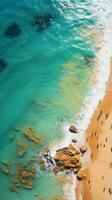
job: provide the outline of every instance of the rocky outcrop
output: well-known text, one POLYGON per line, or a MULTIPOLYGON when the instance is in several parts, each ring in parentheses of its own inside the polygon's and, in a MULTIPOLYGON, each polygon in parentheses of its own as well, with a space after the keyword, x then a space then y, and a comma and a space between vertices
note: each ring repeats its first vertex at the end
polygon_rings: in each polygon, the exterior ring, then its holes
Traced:
POLYGON ((72 145, 71 145, 68 147, 64 148, 57 151, 55 156, 54 159, 56 163, 56 166, 58 166, 60 170, 68 170, 72 171, 77 172, 80 170, 81 166, 80 152, 72 145))
POLYGON ((32 189, 34 186, 34 180, 36 175, 36 171, 35 166, 30 167, 32 168, 23 167, 25 166, 22 166, 18 167, 18 168, 15 174, 12 178, 10 182, 10 190, 14 192, 18 192, 19 188, 32 189))
POLYGON ((76 126, 72 125, 69 127, 69 131, 73 133, 78 133, 78 128, 77 130, 76 126))

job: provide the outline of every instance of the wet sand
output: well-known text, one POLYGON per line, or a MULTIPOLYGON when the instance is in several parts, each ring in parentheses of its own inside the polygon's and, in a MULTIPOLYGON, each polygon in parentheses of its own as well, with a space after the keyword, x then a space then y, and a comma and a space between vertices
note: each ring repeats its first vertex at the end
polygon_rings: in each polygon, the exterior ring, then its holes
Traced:
POLYGON ((83 170, 83 171, 87 178, 86 179, 81 181, 77 181, 76 194, 77 192, 77 200, 99 200, 97 199, 104 200, 112 200, 112 59, 111 61, 111 71, 107 84, 104 98, 100 101, 98 106, 93 115, 87 130, 86 135, 86 142, 88 145, 90 149, 91 153, 90 155, 91 161, 86 169, 83 170))

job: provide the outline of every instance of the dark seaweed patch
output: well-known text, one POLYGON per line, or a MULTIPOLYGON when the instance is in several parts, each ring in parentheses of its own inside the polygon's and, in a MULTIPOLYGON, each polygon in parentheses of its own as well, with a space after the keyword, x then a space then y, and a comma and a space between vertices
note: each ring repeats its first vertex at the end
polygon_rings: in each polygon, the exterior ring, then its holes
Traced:
POLYGON ((13 38, 17 37, 21 34, 21 30, 20 26, 16 23, 12 23, 12 24, 8 26, 4 32, 4 34, 5 36, 13 39, 13 38))
POLYGON ((7 63, 2 59, 0 59, 0 72, 3 72, 6 67, 7 67, 7 63))

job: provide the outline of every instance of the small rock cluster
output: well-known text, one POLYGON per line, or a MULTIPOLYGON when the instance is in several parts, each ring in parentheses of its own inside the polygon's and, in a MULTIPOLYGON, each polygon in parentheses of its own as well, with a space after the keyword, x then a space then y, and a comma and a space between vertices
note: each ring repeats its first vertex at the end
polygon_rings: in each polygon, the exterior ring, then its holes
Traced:
POLYGON ((24 166, 20 166, 20 168, 19 166, 15 174, 12 178, 10 182, 10 190, 14 192, 17 192, 20 188, 31 189, 34 187, 34 181, 36 174, 35 166, 33 166, 29 168, 24 166))
MULTIPOLYGON (((77 139, 72 139, 72 144, 71 144, 67 147, 60 149, 56 151, 56 154, 54 158, 51 157, 49 151, 48 151, 44 154, 44 158, 45 158, 48 164, 48 165, 53 167, 53 172, 56 174, 61 171, 65 171, 66 173, 75 172, 73 173, 77 174, 77 178, 79 181, 82 180, 86 179, 86 177, 82 169, 83 165, 82 167, 81 156, 83 156, 87 151, 87 145, 85 144, 81 145, 78 149, 75 147, 75 143, 77 143, 77 139)), ((78 129, 73 125, 72 124, 69 128, 69 131, 72 133, 78 133, 78 129)), ((44 166, 45 168, 45 162, 44 164, 42 163, 44 166)))

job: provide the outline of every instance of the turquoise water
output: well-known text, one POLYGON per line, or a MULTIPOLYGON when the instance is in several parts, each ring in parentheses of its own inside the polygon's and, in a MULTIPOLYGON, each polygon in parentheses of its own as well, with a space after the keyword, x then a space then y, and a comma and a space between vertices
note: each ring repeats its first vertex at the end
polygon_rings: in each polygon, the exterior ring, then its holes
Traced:
POLYGON ((43 199, 54 200, 57 195, 63 195, 63 190, 56 176, 49 172, 41 169, 38 162, 38 156, 42 149, 46 149, 49 145, 63 137, 63 135, 61 127, 62 123, 71 123, 75 122, 76 115, 80 112, 85 97, 89 89, 89 79, 91 75, 93 67, 92 60, 95 55, 95 51, 94 46, 90 38, 86 39, 84 34, 87 29, 95 26, 96 20, 93 16, 91 5, 91 1, 83 0, 70 0, 66 1, 60 0, 0 0, 0 27, 0 59, 5 60, 6 66, 0 74, 0 144, 1 150, 0 159, 1 161, 0 166, 3 167, 3 162, 7 162, 11 172, 7 175, 1 171, 0 176, 1 185, 0 188, 0 195, 3 200, 20 200, 43 199), (35 179, 35 186, 33 190, 19 189, 17 193, 10 191, 10 182, 13 176, 15 176, 16 169, 19 165, 26 166, 31 165, 36 164, 37 171, 37 175, 35 179), (50 25, 42 27, 42 29, 32 26, 32 22, 36 15, 43 16, 50 13, 53 17, 50 25), (8 26, 13 23, 17 23, 21 29, 21 33, 17 37, 11 38, 7 37, 4 32, 8 26), (24 130, 27 128, 31 128, 44 143, 37 145, 24 136, 24 130), (18 146, 23 142, 27 153, 21 157, 18 154, 18 146), (87 59, 91 60, 91 64, 87 62, 87 59))

